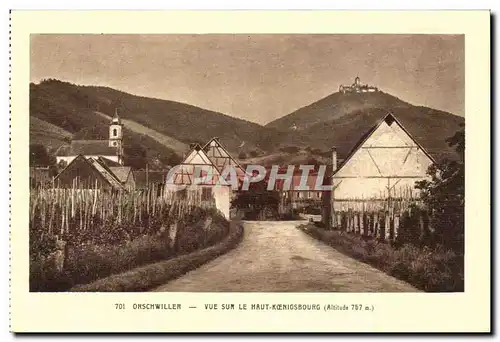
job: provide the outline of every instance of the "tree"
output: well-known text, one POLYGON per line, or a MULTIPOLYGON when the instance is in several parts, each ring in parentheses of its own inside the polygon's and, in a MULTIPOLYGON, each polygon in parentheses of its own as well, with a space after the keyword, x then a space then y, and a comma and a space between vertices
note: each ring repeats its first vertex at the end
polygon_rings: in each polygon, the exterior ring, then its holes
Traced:
POLYGON ((142 146, 138 145, 129 145, 124 147, 124 164, 133 168, 134 169, 144 169, 148 161, 146 150, 142 146))
POLYGON ((458 160, 445 160, 438 165, 433 165, 429 168, 428 173, 431 177, 430 181, 426 180, 417 182, 416 188, 421 190, 422 199, 429 212, 430 227, 434 230, 433 237, 434 243, 439 244, 452 249, 463 254, 464 246, 464 237, 465 171, 464 155, 465 149, 465 138, 464 125, 462 125, 462 129, 446 140, 450 147, 454 147, 459 157, 458 160))
POLYGON ((104 137, 108 137, 108 127, 107 125, 95 124, 97 125, 83 127, 83 128, 78 131, 74 136, 73 139, 78 140, 82 139, 83 140, 94 140, 92 139, 98 140, 103 138, 104 137))
POLYGON ((174 152, 173 152, 167 156, 165 160, 167 164, 167 165, 174 166, 178 165, 179 164, 183 161, 181 157, 177 154, 174 152))
POLYGON ((44 167, 53 165, 56 163, 56 159, 53 155, 49 154, 47 150, 44 145, 38 144, 31 144, 29 149, 30 153, 30 166, 44 167))
POLYGON ((276 191, 267 191, 267 182, 263 181, 250 184, 249 190, 239 190, 231 203, 231 207, 244 211, 246 215, 245 219, 259 219, 266 211, 271 213, 276 216, 278 215, 278 211, 280 200, 280 194, 276 191))

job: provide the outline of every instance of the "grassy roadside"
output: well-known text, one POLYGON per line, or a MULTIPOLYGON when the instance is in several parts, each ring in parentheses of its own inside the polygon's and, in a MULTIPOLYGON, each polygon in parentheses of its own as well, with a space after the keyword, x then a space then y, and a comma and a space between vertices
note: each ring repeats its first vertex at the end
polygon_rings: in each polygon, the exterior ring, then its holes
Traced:
POLYGON ((243 226, 237 222, 231 222, 228 235, 220 242, 214 245, 189 254, 182 255, 168 260, 136 268, 120 274, 117 274, 101 279, 89 284, 74 287, 69 291, 76 292, 137 292, 150 290, 180 276, 223 254, 236 247, 243 237, 243 226))
POLYGON ((36 253, 30 253, 30 291, 53 292, 67 291, 76 286, 86 284, 117 274, 129 271, 135 268, 170 259, 212 246, 223 240, 229 232, 230 223, 224 218, 216 214, 212 215, 209 229, 203 226, 207 223, 207 212, 198 212, 198 217, 193 216, 190 222, 183 222, 178 228, 177 239, 173 242, 168 230, 150 231, 132 238, 123 239, 123 231, 112 226, 105 230, 107 239, 96 239, 107 243, 97 243, 90 241, 70 245, 68 249, 66 259, 62 248, 46 257, 36 253), (114 242, 109 237, 114 238, 114 242))
POLYGON ((388 244, 338 230, 326 230, 313 224, 298 226, 303 231, 311 236, 328 244, 343 254, 370 265, 388 274, 406 282, 426 292, 464 292, 464 279, 463 256, 457 254, 452 251, 439 248, 433 249, 426 247, 421 248, 408 244, 395 248, 388 244))

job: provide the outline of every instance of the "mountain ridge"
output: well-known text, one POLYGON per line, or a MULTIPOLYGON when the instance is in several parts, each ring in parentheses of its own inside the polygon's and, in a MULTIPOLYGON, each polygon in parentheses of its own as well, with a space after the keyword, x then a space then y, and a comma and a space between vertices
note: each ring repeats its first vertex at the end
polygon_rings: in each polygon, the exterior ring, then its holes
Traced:
MULTIPOLYGON (((38 84, 30 84, 30 115, 38 119, 61 128, 76 137, 86 139, 98 137, 107 138, 107 120, 94 113, 99 111, 106 117, 112 116, 116 109, 124 120, 136 123, 145 128, 135 132, 125 129, 126 135, 130 135, 130 141, 153 151, 153 155, 171 154, 175 152, 180 156, 186 151, 179 151, 176 146, 187 146, 191 143, 203 144, 213 137, 218 137, 234 156, 244 160, 247 156, 257 160, 265 160, 259 157, 278 153, 282 162, 296 161, 298 157, 282 152, 282 148, 295 147, 308 158, 315 155, 325 157, 333 145, 338 147, 340 156, 345 155, 360 137, 380 118, 391 111, 424 147, 436 155, 451 155, 452 151, 444 141, 464 124, 464 118, 442 111, 422 106, 416 106, 384 92, 343 94, 336 92, 265 125, 262 125, 184 103, 129 94, 120 90, 101 86, 81 86, 55 80, 46 80, 38 84), (145 135, 150 129, 160 134, 155 138, 145 135), (169 146, 168 141, 180 143, 169 146)), ((57 138, 63 142, 67 135, 57 138)))

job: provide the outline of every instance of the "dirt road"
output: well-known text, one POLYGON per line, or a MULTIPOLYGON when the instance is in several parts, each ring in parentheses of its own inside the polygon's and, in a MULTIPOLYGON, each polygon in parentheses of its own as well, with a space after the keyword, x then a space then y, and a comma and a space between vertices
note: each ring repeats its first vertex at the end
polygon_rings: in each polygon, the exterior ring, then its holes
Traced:
POLYGON ((340 292, 405 292, 418 290, 409 285, 365 264, 348 257, 297 229, 297 225, 304 222, 262 222, 245 222, 245 236, 237 248, 189 273, 156 289, 155 291, 180 291, 191 292, 202 291, 206 292, 229 291, 302 292, 306 291, 317 292, 323 291, 340 292))

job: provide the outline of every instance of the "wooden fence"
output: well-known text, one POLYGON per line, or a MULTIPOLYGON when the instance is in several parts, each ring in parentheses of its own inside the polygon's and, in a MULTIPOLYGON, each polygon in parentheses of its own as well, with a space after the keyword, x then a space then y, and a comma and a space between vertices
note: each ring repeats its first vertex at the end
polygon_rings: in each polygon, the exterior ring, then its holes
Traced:
POLYGON ((422 203, 418 198, 412 197, 413 198, 394 198, 361 200, 357 199, 349 200, 337 200, 332 203, 332 208, 330 222, 331 228, 370 237, 390 242, 394 242, 402 233, 406 238, 421 239, 430 231, 428 223, 428 219, 427 212, 422 208, 422 203), (401 223, 406 218, 410 218, 416 227, 412 227, 412 232, 402 232, 401 229, 410 229, 407 227, 402 227, 401 223))
POLYGON ((47 188, 40 186, 30 191, 30 225, 37 225, 40 229, 44 229, 50 235, 61 235, 73 229, 87 230, 98 222, 112 222, 136 225, 155 217, 167 217, 180 219, 191 212, 193 208, 215 208, 214 198, 204 199, 200 190, 185 192, 180 200, 175 192, 166 192, 159 196, 156 187, 153 185, 145 190, 132 192, 103 190, 98 188, 91 189, 75 187, 70 189, 47 188))

